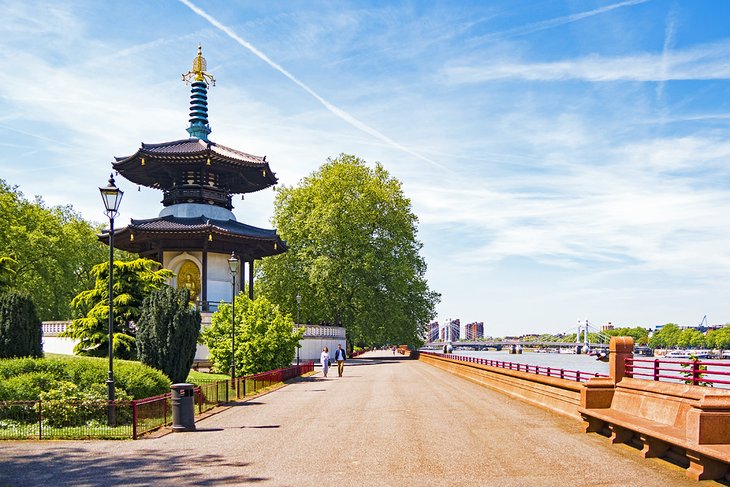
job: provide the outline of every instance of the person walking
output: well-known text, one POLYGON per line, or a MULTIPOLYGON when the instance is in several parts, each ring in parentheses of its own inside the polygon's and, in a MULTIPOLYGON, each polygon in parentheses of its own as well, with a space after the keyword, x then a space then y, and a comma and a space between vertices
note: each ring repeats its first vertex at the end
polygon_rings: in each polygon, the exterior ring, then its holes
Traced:
POLYGON ((328 351, 328 347, 325 346, 321 354, 320 359, 320 364, 321 362, 324 377, 327 377, 328 373, 329 366, 330 360, 330 356, 328 351))
POLYGON ((341 377, 343 376, 344 367, 344 363, 346 358, 345 350, 343 350, 341 344, 338 344, 338 348, 335 352, 335 359, 337 363, 338 369, 338 376, 341 377))

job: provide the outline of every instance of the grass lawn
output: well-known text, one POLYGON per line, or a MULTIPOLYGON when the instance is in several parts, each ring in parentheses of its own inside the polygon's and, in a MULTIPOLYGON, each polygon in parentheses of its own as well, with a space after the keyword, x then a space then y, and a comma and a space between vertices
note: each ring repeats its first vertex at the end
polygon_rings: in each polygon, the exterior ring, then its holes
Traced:
POLYGON ((187 381, 189 383, 194 383, 207 382, 219 380, 225 380, 230 378, 227 374, 207 373, 191 370, 188 376, 187 381))

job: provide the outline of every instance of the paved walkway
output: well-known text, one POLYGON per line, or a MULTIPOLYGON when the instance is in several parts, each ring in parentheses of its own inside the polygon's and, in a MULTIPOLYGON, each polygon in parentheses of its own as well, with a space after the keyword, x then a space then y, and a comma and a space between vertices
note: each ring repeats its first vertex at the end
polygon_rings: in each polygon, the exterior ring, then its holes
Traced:
POLYGON ((320 373, 246 403, 234 406, 197 423, 198 431, 135 441, 0 442, 0 487, 77 485, 176 486, 240 485, 250 483, 279 486, 462 486, 684 486, 713 485, 688 481, 683 470, 660 460, 643 460, 630 446, 610 445, 605 437, 581 432, 579 423, 496 393, 431 366, 412 360, 394 360, 389 352, 349 361, 343 378, 338 378, 334 368, 326 380, 320 373))

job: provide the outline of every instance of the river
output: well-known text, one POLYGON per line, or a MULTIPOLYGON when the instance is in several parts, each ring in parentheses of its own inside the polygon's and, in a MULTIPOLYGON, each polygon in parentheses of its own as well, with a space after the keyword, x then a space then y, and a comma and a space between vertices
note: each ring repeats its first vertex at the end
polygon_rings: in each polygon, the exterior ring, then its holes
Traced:
POLYGON ((608 375, 608 363, 599 361, 594 357, 582 354, 540 353, 525 351, 521 354, 510 354, 507 349, 500 351, 491 350, 483 351, 453 350, 455 355, 483 358, 508 362, 536 365, 559 369, 576 370, 583 372, 597 373, 608 375))
MULTIPOLYGON (((578 370, 582 372, 597 373, 608 375, 609 371, 608 363, 599 361, 594 357, 583 354, 551 353, 538 353, 524 350, 522 354, 511 354, 505 349, 501 351, 490 350, 484 351, 454 350, 453 354, 457 355, 483 358, 508 362, 534 365, 569 370, 578 370)), ((713 364, 728 364, 730 361, 726 360, 702 360, 702 363, 707 364, 709 371, 729 371, 728 366, 713 366, 713 364)), ((730 388, 730 384, 714 384, 719 388, 730 388)), ((727 377, 714 375, 712 379, 727 379, 727 377)), ((637 354, 636 358, 648 359, 637 354)), ((441 353, 437 349, 435 353, 441 353)))

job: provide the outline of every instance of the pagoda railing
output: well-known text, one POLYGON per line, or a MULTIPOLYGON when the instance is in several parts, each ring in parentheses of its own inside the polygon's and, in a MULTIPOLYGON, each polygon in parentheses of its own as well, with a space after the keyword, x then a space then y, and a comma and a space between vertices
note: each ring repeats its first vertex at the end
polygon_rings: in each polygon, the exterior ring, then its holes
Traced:
POLYGON ((184 186, 180 186, 170 189, 164 191, 163 200, 162 202, 165 207, 173 204, 189 202, 201 202, 217 204, 232 210, 232 198, 226 191, 215 188, 188 185, 184 186))

